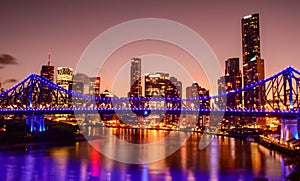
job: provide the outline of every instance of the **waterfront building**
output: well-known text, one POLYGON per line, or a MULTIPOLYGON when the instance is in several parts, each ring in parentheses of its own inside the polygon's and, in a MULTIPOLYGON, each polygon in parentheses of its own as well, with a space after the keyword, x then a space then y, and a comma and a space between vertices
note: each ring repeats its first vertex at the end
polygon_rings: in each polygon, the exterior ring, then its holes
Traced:
MULTIPOLYGON (((242 41, 243 63, 243 70, 244 86, 254 83, 260 80, 264 79, 264 61, 261 57, 260 46, 260 38, 259 17, 258 13, 246 16, 241 20, 242 28, 242 41)), ((245 91, 244 96, 244 104, 245 108, 250 109, 263 109, 265 104, 265 90, 264 86, 259 86, 261 87, 256 87, 252 90, 245 91)))
POLYGON ((142 93, 141 76, 141 59, 139 58, 135 58, 135 57, 131 59, 130 76, 130 88, 129 97, 142 97, 142 93))
MULTIPOLYGON (((51 65, 51 54, 49 51, 48 56, 48 60, 47 65, 43 65, 40 73, 41 77, 43 77, 53 82, 54 80, 54 66, 51 65)), ((41 92, 42 96, 41 97, 41 105, 44 107, 49 107, 52 101, 52 97, 50 93, 50 91, 48 85, 44 84, 41 88, 41 92)))
MULTIPOLYGON (((70 90, 72 89, 73 77, 73 69, 68 67, 58 67, 57 70, 56 81, 57 85, 58 85, 65 89, 70 90)), ((72 103, 71 98, 72 97, 65 98, 67 97, 63 97, 68 95, 61 96, 63 95, 58 95, 58 104, 61 105, 65 105, 63 106, 68 107, 68 105, 72 103)))
POLYGON ((168 73, 164 73, 159 72, 155 73, 150 73, 145 75, 145 97, 165 97, 165 92, 167 85, 168 80, 169 82, 169 75, 168 73))
POLYGON ((210 102, 209 100, 203 101, 201 98, 209 96, 209 90, 206 89, 201 87, 196 81, 194 81, 191 86, 186 87, 186 98, 190 98, 195 99, 194 104, 193 106, 191 103, 193 101, 189 101, 187 104, 187 106, 193 108, 191 107, 198 106, 202 108, 209 108, 210 106, 210 102))
MULTIPOLYGON (((258 57, 254 57, 251 61, 243 66, 248 67, 244 69, 244 84, 247 85, 253 84, 258 82, 259 81, 264 79, 264 60, 258 57)), ((244 106, 248 109, 264 109, 265 101, 266 100, 265 95, 265 86, 263 85, 261 86, 257 86, 250 90, 244 92, 244 106)))
POLYGON ((101 78, 99 77, 92 77, 90 78, 89 89, 89 94, 95 96, 95 97, 99 97, 100 96, 100 92, 101 78))
MULTIPOLYGON (((224 94, 227 92, 229 92, 237 89, 242 88, 242 76, 241 71, 239 67, 239 58, 230 58, 225 61, 225 76, 222 76, 218 81, 218 93, 220 94, 224 94)), ((238 108, 242 105, 242 94, 234 94, 232 95, 227 95, 226 98, 226 107, 231 108, 233 109, 238 108)), ((225 99, 220 98, 219 103, 219 105, 221 105, 225 106, 225 99)))
POLYGON ((243 60, 243 64, 250 62, 250 60, 254 57, 261 57, 260 46, 260 39, 259 14, 257 13, 255 14, 249 15, 242 18, 241 22, 242 26, 242 44, 243 60))
POLYGON ((82 94, 84 93, 84 82, 83 81, 75 80, 74 80, 72 84, 72 91, 75 92, 82 94))
POLYGON ((51 54, 49 51, 48 56, 48 60, 47 65, 43 65, 41 71, 40 75, 45 78, 53 82, 54 82, 54 66, 49 65, 51 64, 51 54))
MULTIPOLYGON (((168 98, 164 100, 166 101, 151 101, 149 106, 152 107, 159 108, 157 107, 179 108, 181 107, 181 101, 182 83, 174 77, 169 77, 169 73, 158 72, 156 73, 150 73, 145 75, 145 97, 149 97, 154 98, 156 97, 161 98, 168 98), (177 99, 174 98, 179 98, 177 99)), ((165 114, 164 119, 165 124, 171 124, 175 125, 179 118, 180 114, 165 114)))
MULTIPOLYGON (((225 61, 225 75, 221 77, 218 81, 218 93, 219 95, 223 94, 223 96, 226 92, 230 92, 240 88, 242 88, 242 76, 241 71, 239 65, 239 58, 230 58, 225 61)), ((238 94, 230 94, 225 96, 218 99, 218 104, 219 106, 234 109, 241 108, 242 102, 242 93, 238 94)), ((233 125, 238 125, 236 124, 240 122, 240 117, 232 116, 224 116, 224 119, 222 123, 222 128, 224 129, 228 129, 233 125)))
POLYGON ((73 69, 68 67, 58 67, 57 70, 56 82, 57 84, 58 85, 64 88, 65 89, 70 90, 72 85, 73 77, 73 69))
POLYGON ((182 82, 178 80, 176 80, 178 79, 174 77, 170 77, 170 81, 171 85, 173 85, 172 91, 173 91, 175 92, 170 94, 173 95, 175 96, 173 97, 177 97, 181 98, 182 96, 182 82))
MULTIPOLYGON (((195 101, 188 101, 186 106, 190 108, 199 108, 201 109, 210 108, 210 101, 209 99, 205 100, 203 100, 204 97, 208 97, 209 95, 209 90, 206 89, 202 87, 195 81, 194 81, 191 86, 186 87, 186 98, 189 99, 195 99, 195 101)), ((199 127, 205 128, 204 127, 208 120, 208 116, 204 115, 197 115, 197 121, 196 125, 199 127)))

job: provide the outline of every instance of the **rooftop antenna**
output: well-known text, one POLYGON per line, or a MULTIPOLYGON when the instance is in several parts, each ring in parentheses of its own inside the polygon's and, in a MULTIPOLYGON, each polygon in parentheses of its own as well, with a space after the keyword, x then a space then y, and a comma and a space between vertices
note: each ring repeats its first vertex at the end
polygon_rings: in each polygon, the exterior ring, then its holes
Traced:
POLYGON ((48 52, 48 66, 50 66, 51 58, 51 52, 48 52))

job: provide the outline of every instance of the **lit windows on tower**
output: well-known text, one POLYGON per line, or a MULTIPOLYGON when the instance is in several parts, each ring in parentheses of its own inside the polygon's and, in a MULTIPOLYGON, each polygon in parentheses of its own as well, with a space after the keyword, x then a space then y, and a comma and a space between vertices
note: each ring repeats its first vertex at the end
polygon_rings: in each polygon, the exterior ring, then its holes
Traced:
POLYGON ((129 97, 142 97, 142 93, 141 78, 141 59, 139 58, 133 58, 131 59, 130 76, 130 88, 129 97))
POLYGON ((73 69, 68 67, 58 67, 57 70, 56 82, 57 84, 58 85, 68 90, 72 88, 71 87, 73 79, 73 69))
MULTIPOLYGON (((45 78, 53 82, 54 80, 54 66, 52 66, 50 65, 51 61, 51 54, 49 51, 48 56, 48 61, 47 65, 43 65, 41 71, 40 75, 44 78, 45 78)), ((42 95, 41 100, 41 104, 45 107, 49 107, 50 103, 52 102, 52 98, 50 94, 50 91, 48 85, 44 84, 41 89, 41 93, 42 95)))
MULTIPOLYGON (((73 76, 73 69, 68 67, 58 67, 57 69, 56 84, 68 90, 72 90, 73 76)), ((59 105, 63 105, 66 107, 68 107, 72 102, 71 97, 68 97, 68 95, 63 95, 59 94, 58 97, 58 103, 59 105)))
POLYGON ((92 77, 90 78, 89 89, 89 94, 95 96, 95 97, 99 97, 100 96, 100 92, 101 78, 99 77, 92 77))
MULTIPOLYGON (((224 94, 227 92, 238 89, 242 87, 242 76, 241 71, 239 67, 239 58, 230 58, 225 61, 225 76, 222 76, 218 81, 218 93, 220 94, 224 94)), ((242 94, 232 94, 226 96, 226 106, 231 108, 235 108, 239 107, 242 103, 242 94)), ((225 98, 221 97, 220 97, 218 101, 219 106, 225 106, 225 98)))
POLYGON ((261 57, 260 52, 260 38, 259 19, 259 14, 256 13, 256 14, 246 16, 241 20, 242 24, 242 42, 243 60, 243 64, 247 63, 248 62, 254 57, 261 57))
MULTIPOLYGON (((264 79, 264 61, 261 57, 260 46, 260 38, 259 17, 258 13, 243 17, 241 21, 242 23, 242 40, 243 62, 243 70, 244 86, 249 85, 258 81, 264 79)), ((244 91, 244 106, 249 109, 253 108, 254 109, 259 109, 264 107, 265 101, 265 89, 263 85, 262 86, 256 87, 252 90, 248 90, 244 91)))
POLYGON ((53 82, 54 80, 54 66, 52 66, 50 65, 51 61, 51 54, 49 51, 48 56, 48 61, 47 65, 43 65, 41 71, 41 76, 44 77, 53 82))

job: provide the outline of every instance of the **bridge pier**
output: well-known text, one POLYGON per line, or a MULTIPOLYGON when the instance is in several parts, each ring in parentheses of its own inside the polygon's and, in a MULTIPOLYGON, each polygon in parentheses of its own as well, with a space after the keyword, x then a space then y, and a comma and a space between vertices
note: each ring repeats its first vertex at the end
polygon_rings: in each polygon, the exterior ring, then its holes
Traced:
POLYGON ((44 115, 26 115, 26 124, 30 126, 30 132, 44 132, 45 130, 45 122, 44 115))
POLYGON ((299 138, 299 136, 300 116, 296 117, 298 118, 282 118, 281 121, 281 134, 280 136, 281 140, 286 141, 287 141, 293 138, 298 140, 299 138))

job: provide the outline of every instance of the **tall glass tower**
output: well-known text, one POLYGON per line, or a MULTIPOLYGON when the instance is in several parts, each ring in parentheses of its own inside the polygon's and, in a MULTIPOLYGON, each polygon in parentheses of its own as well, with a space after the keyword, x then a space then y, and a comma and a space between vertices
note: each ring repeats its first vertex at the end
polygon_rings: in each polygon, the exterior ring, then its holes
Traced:
POLYGON ((44 77, 53 82, 54 82, 54 66, 52 66, 50 65, 51 61, 51 54, 49 51, 48 56, 48 61, 47 65, 43 65, 41 71, 41 73, 40 73, 42 77, 44 77))
POLYGON ((130 97, 142 97, 142 93, 141 78, 141 59, 139 58, 133 58, 131 59, 130 76, 130 97))
MULTIPOLYGON (((49 51, 48 56, 48 61, 47 65, 43 65, 40 74, 41 76, 53 82, 54 82, 54 66, 50 65, 51 63, 51 54, 49 51)), ((41 92, 42 96, 41 95, 41 100, 40 104, 44 106, 45 107, 49 107, 52 101, 52 96, 50 95, 50 91, 48 85, 44 84, 41 88, 41 92)))
POLYGON ((243 18, 242 19, 242 40, 243 60, 243 64, 245 64, 249 62, 253 57, 261 57, 260 52, 260 38, 259 19, 259 14, 256 13, 256 14, 246 16, 243 18))
MULTIPOLYGON (((264 79, 264 59, 261 59, 260 44, 260 37, 259 18, 259 14, 254 14, 243 17, 241 21, 242 25, 242 40, 243 62, 243 70, 244 86, 252 84, 257 82, 260 80, 264 79)), ((265 102, 265 89, 264 84, 253 88, 252 90, 248 90, 244 92, 244 106, 249 109, 263 109, 265 102)))

